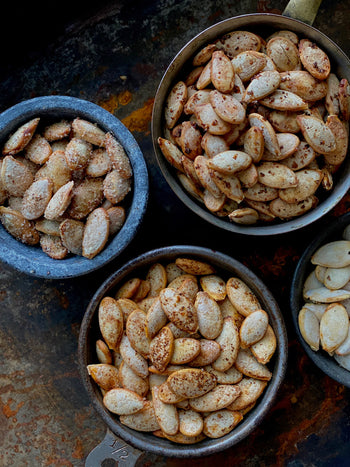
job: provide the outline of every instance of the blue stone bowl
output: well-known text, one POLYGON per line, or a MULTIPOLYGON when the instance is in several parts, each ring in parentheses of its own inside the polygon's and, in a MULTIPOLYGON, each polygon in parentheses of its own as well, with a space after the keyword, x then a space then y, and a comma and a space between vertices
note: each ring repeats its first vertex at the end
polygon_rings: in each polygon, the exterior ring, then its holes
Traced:
POLYGON ((79 117, 96 124, 104 131, 111 132, 124 148, 130 160, 133 170, 133 183, 132 192, 127 196, 128 207, 126 211, 126 220, 121 230, 110 240, 102 251, 91 260, 77 255, 72 255, 62 260, 56 260, 49 257, 37 246, 30 246, 23 244, 7 233, 0 223, 0 261, 1 261, 20 271, 33 276, 45 278, 62 279, 80 276, 96 270, 107 264, 121 254, 134 238, 142 222, 147 207, 149 192, 149 187, 147 167, 142 153, 136 141, 130 132, 119 120, 106 110, 91 102, 68 96, 45 96, 27 100, 17 104, 0 114, 0 141, 1 147, 10 134, 27 121, 35 117, 40 117, 42 122, 50 122, 79 117))

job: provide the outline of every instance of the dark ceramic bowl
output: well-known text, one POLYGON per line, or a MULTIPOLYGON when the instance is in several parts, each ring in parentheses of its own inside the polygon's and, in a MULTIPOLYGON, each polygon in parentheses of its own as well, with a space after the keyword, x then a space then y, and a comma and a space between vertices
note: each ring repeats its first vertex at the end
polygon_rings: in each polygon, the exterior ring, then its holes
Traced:
POLYGON ((285 374, 287 358, 287 335, 282 315, 274 298, 264 284, 246 267, 234 259, 217 251, 195 246, 171 246, 147 252, 129 262, 113 274, 101 285, 92 298, 82 321, 79 338, 78 354, 79 366, 83 383, 90 397, 92 404, 112 432, 116 435, 121 437, 124 441, 141 450, 171 457, 197 457, 211 454, 225 449, 241 441, 253 431, 263 419, 272 406, 285 374), (204 261, 213 265, 224 279, 234 276, 241 278, 253 291, 261 302, 262 306, 269 315, 270 323, 274 330, 277 340, 277 349, 274 356, 269 365, 273 376, 266 389, 253 410, 247 414, 241 423, 230 433, 220 439, 207 439, 197 444, 188 446, 173 443, 167 440, 156 437, 149 433, 144 433, 133 430, 120 423, 117 417, 112 414, 103 406, 101 393, 97 386, 88 374, 86 368, 88 364, 98 362, 95 350, 96 340, 100 338, 98 319, 98 307, 102 298, 107 295, 114 295, 117 288, 128 278, 143 276, 152 263, 159 262, 164 264, 173 260, 180 255, 204 261))
POLYGON ((87 274, 103 266, 118 256, 129 244, 136 234, 140 226, 147 207, 149 189, 147 167, 142 153, 137 143, 131 133, 119 120, 106 110, 91 102, 68 96, 47 96, 36 98, 19 103, 0 114, 0 141, 1 147, 10 134, 22 124, 31 119, 38 116, 44 124, 63 119, 83 118, 97 124, 101 129, 112 133, 124 148, 131 162, 133 170, 133 184, 132 191, 125 200, 128 204, 126 220, 122 228, 114 238, 108 242, 104 250, 92 259, 87 259, 81 256, 73 255, 62 260, 56 260, 49 257, 37 246, 30 246, 23 244, 8 234, 0 223, 0 260, 21 271, 34 276, 46 278, 68 278, 87 274))
POLYGON ((297 265, 293 278, 291 287, 290 302, 293 322, 296 330, 297 335, 305 351, 312 361, 326 374, 336 381, 350 388, 350 372, 339 365, 334 358, 330 357, 327 352, 321 350, 314 352, 304 340, 300 332, 298 322, 298 314, 304 303, 302 295, 303 285, 307 277, 314 268, 310 261, 312 256, 319 247, 331 241, 340 240, 344 229, 350 222, 350 212, 336 219, 317 236, 315 238, 306 249, 302 255, 297 265))
POLYGON ((332 209, 342 198, 350 187, 350 158, 344 161, 334 180, 334 187, 331 192, 323 194, 317 207, 303 215, 291 220, 257 225, 240 225, 232 222, 227 218, 218 217, 205 208, 203 204, 197 201, 186 192, 178 180, 176 172, 165 159, 157 143, 158 137, 163 136, 164 118, 164 104, 171 89, 179 80, 186 77, 191 68, 191 58, 207 44, 211 43, 216 39, 231 31, 238 30, 247 30, 256 33, 265 39, 276 30, 285 29, 293 31, 298 34, 300 38, 305 37, 317 43, 330 57, 332 71, 342 78, 350 79, 350 60, 339 47, 320 31, 298 20, 275 14, 248 14, 227 19, 208 28, 197 35, 182 48, 174 58, 165 72, 157 90, 152 118, 152 135, 154 148, 159 166, 170 187, 184 204, 195 213, 210 223, 228 231, 251 235, 272 235, 285 233, 299 229, 315 221, 332 209))

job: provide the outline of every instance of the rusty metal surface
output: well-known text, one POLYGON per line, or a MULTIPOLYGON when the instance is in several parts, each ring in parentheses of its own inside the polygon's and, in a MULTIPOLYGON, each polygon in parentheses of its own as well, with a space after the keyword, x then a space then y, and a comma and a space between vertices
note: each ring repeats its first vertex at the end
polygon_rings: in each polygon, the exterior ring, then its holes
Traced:
MULTIPOLYGON (((216 248, 244 263, 263 280, 275 296, 284 314, 288 330, 290 354, 286 378, 276 403, 267 417, 248 439, 228 450, 214 456, 188 460, 166 459, 147 454, 139 465, 167 467, 210 466, 214 463, 224 466, 346 466, 350 456, 349 391, 320 372, 308 358, 295 337, 288 304, 290 283, 297 260, 313 235, 340 214, 350 210, 350 195, 346 196, 337 208, 315 224, 295 233, 272 238, 247 238, 218 230, 190 212, 169 189, 157 166, 150 138, 150 124, 153 98, 162 75, 172 58, 188 40, 203 29, 230 16, 255 12, 281 13, 287 2, 278 0, 205 2, 200 4, 189 0, 96 2, 96 7, 83 7, 83 2, 62 2, 57 14, 45 12, 44 20, 36 9, 29 6, 22 10, 9 5, 3 19, 8 26, 0 31, 3 53, 0 72, 0 111, 26 98, 43 95, 62 94, 80 97, 96 103, 113 113, 130 129, 144 153, 150 174, 151 193, 149 208, 141 231, 124 253, 105 268, 82 278, 55 281, 30 278, 0 263, 0 466, 83 466, 87 455, 105 436, 106 428, 92 408, 79 378, 77 363, 77 340, 81 319, 94 290, 117 268, 127 260, 150 249, 173 244, 191 244, 216 248)), ((350 0, 339 2, 323 0, 314 25, 332 39, 350 56, 348 23, 350 0)))

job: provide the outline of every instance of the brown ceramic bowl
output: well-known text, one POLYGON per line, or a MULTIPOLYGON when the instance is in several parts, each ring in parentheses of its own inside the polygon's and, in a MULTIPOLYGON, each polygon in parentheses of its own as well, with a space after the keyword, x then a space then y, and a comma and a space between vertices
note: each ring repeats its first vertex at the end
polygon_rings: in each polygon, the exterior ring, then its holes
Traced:
POLYGON ((102 130, 111 132, 122 145, 127 153, 133 169, 133 183, 132 192, 125 198, 126 219, 122 229, 108 242, 103 250, 91 260, 77 255, 70 255, 62 260, 55 260, 44 253, 39 246, 29 246, 18 241, 7 232, 0 223, 0 260, 18 270, 32 276, 55 279, 69 278, 83 275, 98 269, 117 257, 130 244, 141 225, 147 206, 149 189, 147 167, 142 153, 136 141, 130 132, 119 120, 106 110, 91 102, 68 96, 43 96, 24 101, 17 104, 0 114, 0 142, 2 146, 9 135, 26 122, 35 117, 41 117, 40 124, 45 125, 63 119, 71 120, 77 116, 97 124, 102 130))
POLYGON ((241 225, 231 222, 226 218, 222 218, 213 214, 186 192, 178 180, 175 171, 166 160, 159 148, 157 141, 159 136, 163 136, 164 116, 163 118, 164 104, 171 89, 178 81, 186 76, 191 68, 191 58, 207 44, 231 31, 238 30, 247 30, 256 33, 265 39, 276 30, 285 29, 293 31, 301 38, 308 38, 319 45, 328 55, 331 61, 331 69, 338 77, 350 79, 350 60, 335 43, 320 31, 298 20, 274 14, 248 14, 227 19, 208 28, 196 36, 183 47, 174 58, 165 72, 157 90, 152 119, 152 135, 154 148, 159 166, 166 180, 174 192, 185 205, 195 213, 210 223, 228 231, 251 235, 269 235, 280 234, 301 228, 315 221, 332 209, 342 198, 350 187, 350 157, 345 160, 335 177, 333 190, 328 193, 321 193, 319 205, 302 216, 286 221, 277 221, 263 225, 241 225))
POLYGON ((110 429, 116 436, 120 436, 124 441, 141 450, 171 457, 197 457, 212 454, 230 447, 247 437, 263 419, 269 411, 273 404, 285 374, 287 361, 287 335, 282 315, 274 298, 266 287, 256 275, 246 267, 234 259, 217 251, 195 246, 171 246, 147 252, 130 261, 112 275, 101 285, 92 298, 82 321, 79 338, 78 358, 80 371, 83 383, 90 397, 91 403, 110 429), (98 362, 95 350, 95 344, 100 335, 98 321, 98 307, 102 298, 107 295, 113 295, 118 287, 127 279, 140 275, 142 278, 152 263, 159 262, 164 264, 173 260, 180 255, 204 261, 213 265, 224 279, 234 276, 241 278, 254 292, 269 315, 270 323, 274 330, 277 340, 277 347, 274 357, 268 365, 273 374, 272 378, 255 407, 232 432, 219 439, 206 439, 197 444, 188 446, 173 443, 165 439, 158 438, 149 433, 143 433, 130 429, 119 422, 118 417, 110 413, 103 405, 100 390, 87 373, 86 365, 98 362))
POLYGON ((298 323, 298 314, 304 303, 302 293, 305 280, 315 267, 311 263, 311 258, 318 248, 329 242, 341 239, 343 231, 346 226, 350 224, 350 212, 336 219, 327 227, 319 233, 305 250, 300 259, 295 270, 291 286, 290 303, 293 321, 297 335, 305 351, 309 357, 315 364, 319 368, 326 374, 336 381, 350 388, 350 372, 338 364, 335 359, 329 356, 329 354, 321 349, 317 352, 313 351, 310 347, 304 340, 301 334, 298 323))

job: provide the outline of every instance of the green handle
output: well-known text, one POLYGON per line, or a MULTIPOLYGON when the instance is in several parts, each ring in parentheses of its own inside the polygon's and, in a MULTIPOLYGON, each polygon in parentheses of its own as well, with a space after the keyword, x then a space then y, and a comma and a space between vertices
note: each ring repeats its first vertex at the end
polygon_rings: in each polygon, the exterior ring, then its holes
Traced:
POLYGON ((299 20, 307 24, 312 25, 314 21, 318 11, 320 5, 322 0, 290 0, 285 9, 282 15, 295 19, 299 20))

